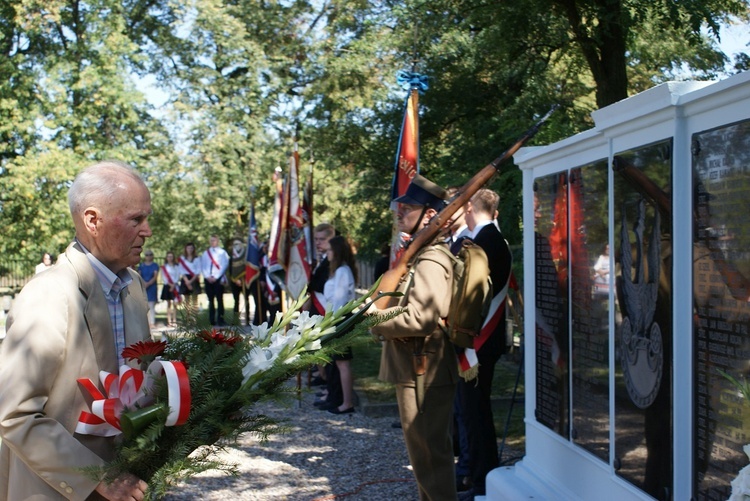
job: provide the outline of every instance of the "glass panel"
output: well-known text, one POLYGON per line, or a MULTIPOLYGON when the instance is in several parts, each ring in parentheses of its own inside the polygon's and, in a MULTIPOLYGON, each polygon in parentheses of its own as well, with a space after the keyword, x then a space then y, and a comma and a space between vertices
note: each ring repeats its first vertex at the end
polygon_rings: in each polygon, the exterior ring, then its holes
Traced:
POLYGON ((570 171, 569 204, 570 271, 572 310, 572 344, 571 361, 573 386, 571 395, 573 419, 572 437, 575 442, 609 463, 609 326, 608 322, 610 279, 610 261, 608 239, 608 208, 607 159, 570 171))
POLYGON ((536 420, 562 435, 568 438, 568 355, 569 351, 568 320, 568 291, 567 276, 568 272, 567 221, 567 173, 560 173, 535 180, 535 253, 536 295, 535 299, 536 313, 536 420))
POLYGON ((693 333, 695 359, 694 410, 694 451, 695 479, 694 490, 697 500, 726 500, 731 492, 730 482, 749 461, 741 448, 750 441, 750 408, 736 389, 719 371, 723 371, 740 380, 750 375, 750 337, 747 332, 750 315, 748 278, 750 274, 750 224, 747 216, 750 212, 750 120, 694 135, 692 140, 694 188, 693 211, 695 218, 693 241, 693 290, 695 311, 693 333))
POLYGON ((616 279, 615 400, 615 468, 618 474, 657 499, 670 499, 672 488, 672 333, 671 198, 671 156, 672 144, 669 140, 616 155, 613 160, 614 178, 614 206, 616 279))

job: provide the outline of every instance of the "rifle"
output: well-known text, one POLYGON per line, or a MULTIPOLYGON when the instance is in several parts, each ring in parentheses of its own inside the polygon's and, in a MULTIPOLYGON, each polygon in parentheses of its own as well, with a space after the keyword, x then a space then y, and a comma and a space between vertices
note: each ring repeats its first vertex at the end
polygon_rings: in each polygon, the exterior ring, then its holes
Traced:
MULTIPOLYGON (((403 276, 407 273, 408 264, 421 248, 431 243, 449 220, 451 216, 467 203, 476 192, 492 179, 503 163, 507 161, 530 139, 537 133, 541 126, 552 114, 557 109, 558 105, 553 105, 551 109, 533 126, 525 133, 509 148, 477 173, 461 187, 445 207, 432 218, 426 226, 413 235, 413 238, 393 267, 384 273, 380 282, 380 291, 392 292, 396 290, 403 276)), ((389 307, 394 299, 388 295, 375 301, 376 306, 381 309, 389 307)))

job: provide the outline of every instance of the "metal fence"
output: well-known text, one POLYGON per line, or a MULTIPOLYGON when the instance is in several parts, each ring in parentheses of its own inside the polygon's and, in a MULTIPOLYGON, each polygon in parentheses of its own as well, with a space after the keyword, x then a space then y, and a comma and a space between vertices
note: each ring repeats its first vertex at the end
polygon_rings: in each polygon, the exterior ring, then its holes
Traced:
MULTIPOLYGON (((0 296, 15 295, 33 276, 36 263, 30 261, 17 259, 0 259, 0 296)), ((374 277, 375 262, 363 261, 357 261, 358 280, 357 287, 365 290, 369 289, 374 282, 379 277, 374 277)), ((518 265, 522 262, 522 246, 513 246, 512 251, 514 255, 514 268, 519 284, 522 284, 523 273, 522 272, 522 266, 518 265)), ((161 286, 161 276, 158 284, 161 286)))
POLYGON ((0 259, 0 295, 14 295, 30 280, 34 273, 35 263, 30 261, 17 259, 0 259))
MULTIPOLYGON (((0 259, 0 295, 14 295, 19 292, 24 285, 29 281, 34 274, 34 270, 36 263, 26 260, 12 259, 0 259)), ((358 287, 368 289, 374 282, 374 263, 366 262, 357 262, 358 274, 358 287)), ((160 279, 158 285, 162 285, 160 279)))

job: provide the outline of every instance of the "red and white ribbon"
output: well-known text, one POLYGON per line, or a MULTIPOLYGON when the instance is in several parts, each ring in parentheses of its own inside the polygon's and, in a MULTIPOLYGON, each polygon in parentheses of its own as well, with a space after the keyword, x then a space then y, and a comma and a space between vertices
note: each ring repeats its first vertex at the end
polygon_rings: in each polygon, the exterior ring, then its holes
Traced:
POLYGON ((188 420, 191 404, 191 396, 187 369, 183 363, 179 362, 171 362, 156 360, 149 367, 149 373, 156 364, 160 364, 164 375, 167 379, 169 412, 166 422, 166 426, 178 426, 183 424, 188 420))
POLYGON ((323 293, 315 291, 309 296, 316 311, 314 313, 321 315, 325 315, 326 311, 325 304, 325 298, 323 293))
POLYGON ((84 434, 108 437, 121 434, 120 417, 122 413, 144 407, 154 402, 150 391, 156 379, 163 376, 167 378, 169 412, 165 425, 176 426, 186 423, 190 411, 191 397, 187 369, 182 362, 156 360, 152 362, 146 372, 122 365, 119 376, 103 371, 99 374, 104 393, 88 378, 78 379, 79 386, 91 410, 81 412, 75 431, 80 434, 84 434))
POLYGON ((194 275, 195 277, 196 271, 191 267, 194 265, 188 263, 186 260, 185 261, 181 255, 178 259, 178 261, 185 271, 189 279, 192 279, 194 275))
POLYGON ((182 299, 178 289, 175 284, 174 280, 170 274, 166 265, 166 264, 161 266, 161 269, 167 282, 167 286, 173 289, 173 298, 176 303, 180 303, 182 299))
POLYGON ((494 331, 504 316, 506 299, 509 286, 507 281, 504 288, 497 294, 493 297, 488 314, 482 325, 479 336, 474 338, 472 348, 467 348, 458 354, 459 374, 464 375, 479 364, 478 360, 477 353, 490 336, 494 331))

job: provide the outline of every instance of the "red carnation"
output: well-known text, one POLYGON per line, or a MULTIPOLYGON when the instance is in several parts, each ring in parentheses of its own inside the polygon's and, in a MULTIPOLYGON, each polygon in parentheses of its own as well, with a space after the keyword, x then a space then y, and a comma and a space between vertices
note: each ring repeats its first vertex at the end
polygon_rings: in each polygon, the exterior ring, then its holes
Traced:
POLYGON ((198 333, 198 336, 208 341, 212 341, 218 344, 225 344, 230 347, 234 347, 234 345, 242 339, 240 336, 225 336, 223 332, 212 329, 211 331, 205 330, 198 333))
POLYGON ((123 349, 122 356, 127 360, 136 360, 140 363, 145 363, 153 361, 159 355, 163 354, 167 345, 166 341, 161 341, 148 340, 144 341, 140 341, 123 349))

